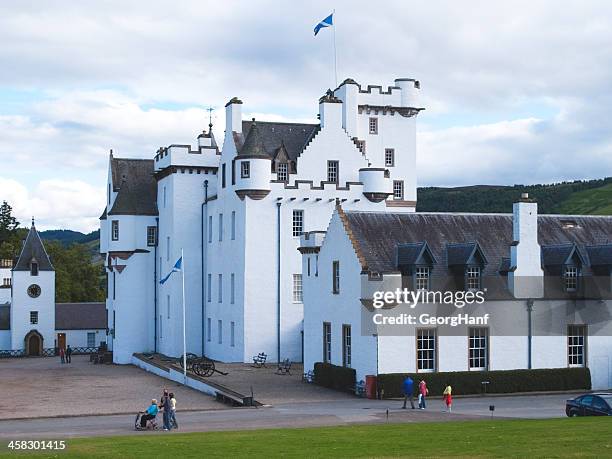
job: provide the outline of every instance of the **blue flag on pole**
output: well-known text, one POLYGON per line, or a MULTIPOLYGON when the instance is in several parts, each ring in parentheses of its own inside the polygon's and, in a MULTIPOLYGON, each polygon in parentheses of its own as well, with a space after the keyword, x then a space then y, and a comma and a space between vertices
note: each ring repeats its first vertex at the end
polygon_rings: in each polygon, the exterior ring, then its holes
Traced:
POLYGON ((182 255, 176 262, 171 271, 164 278, 160 280, 160 284, 163 284, 168 280, 172 273, 176 272, 180 272, 182 269, 182 255))
POLYGON ((326 27, 330 27, 333 26, 333 13, 321 21, 315 26, 314 31, 314 35, 316 36, 321 29, 326 27))

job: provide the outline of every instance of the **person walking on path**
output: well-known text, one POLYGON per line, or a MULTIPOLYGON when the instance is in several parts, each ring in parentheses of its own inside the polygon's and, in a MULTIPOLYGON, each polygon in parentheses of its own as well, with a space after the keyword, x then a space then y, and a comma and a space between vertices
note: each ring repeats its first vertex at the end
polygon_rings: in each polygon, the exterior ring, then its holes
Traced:
POLYGON ((164 389, 162 397, 160 401, 160 408, 163 408, 163 430, 166 431, 170 430, 171 405, 169 394, 167 389, 164 389))
POLYGON ((448 383, 443 393, 443 398, 447 408, 447 412, 451 412, 452 406, 452 388, 448 383))
POLYGON ((59 352, 61 363, 62 364, 66 363, 65 362, 65 352, 63 347, 61 347, 59 348, 59 352))
POLYGON ((405 379, 403 383, 404 401, 402 409, 407 409, 407 402, 409 399, 412 409, 416 409, 415 408, 413 400, 414 390, 414 384, 412 379, 408 375, 405 379))
POLYGON ((66 358, 66 362, 69 364, 71 363, 71 358, 73 350, 72 349, 70 346, 71 345, 68 345, 65 354, 66 358))
POLYGON ((425 409, 426 407, 426 396, 428 395, 428 391, 426 383, 424 380, 421 380, 419 384, 419 408, 421 409, 425 409))
POLYGON ((171 409, 170 424, 172 428, 178 429, 178 424, 176 418, 176 399, 174 393, 170 393, 169 396, 170 397, 171 409))

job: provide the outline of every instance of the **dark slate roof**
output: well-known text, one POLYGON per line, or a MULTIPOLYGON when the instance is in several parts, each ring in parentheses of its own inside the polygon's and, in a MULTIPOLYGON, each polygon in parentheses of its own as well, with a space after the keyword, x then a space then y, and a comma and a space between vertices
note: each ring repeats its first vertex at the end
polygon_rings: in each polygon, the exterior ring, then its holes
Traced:
POLYGON ((421 255, 422 252, 426 246, 426 242, 419 242, 417 243, 399 244, 397 248, 397 265, 412 265, 416 264, 421 255))
POLYGON ((145 159, 131 159, 111 158, 111 170, 113 186, 113 190, 118 192, 112 207, 107 215, 158 215, 157 202, 157 185, 154 176, 154 161, 145 159))
POLYGON ((9 330, 10 328, 10 305, 0 305, 0 330, 9 330))
MULTIPOLYGON (((475 254, 480 250, 477 242, 470 242, 468 243, 451 243, 447 244, 447 262, 449 266, 460 266, 467 265, 475 254)), ((484 260, 486 263, 486 259, 483 255, 484 260)))
POLYGON ((238 158, 247 156, 251 157, 255 156, 256 157, 270 158, 270 156, 266 150, 263 137, 260 131, 258 123, 252 123, 251 127, 242 146, 239 151, 238 158))
MULTIPOLYGON (((257 121, 256 123, 266 154, 272 158, 283 142, 290 159, 295 161, 313 137, 320 129, 320 124, 295 123, 267 122, 257 121)), ((252 121, 242 121, 242 130, 244 139, 248 139, 248 134, 254 122, 252 121)), ((241 141, 240 136, 235 136, 235 141, 238 149, 240 150, 241 141)))
POLYGON ((15 271, 30 271, 30 263, 34 258, 37 262, 39 271, 52 271, 54 270, 53 266, 45 249, 42 241, 34 225, 33 224, 28 233, 18 259, 13 269, 15 271))
POLYGON ((60 330, 107 329, 107 313, 105 303, 56 303, 55 308, 55 326, 56 330, 60 330))
POLYGON ((589 261, 592 266, 612 266, 612 244, 597 245, 586 247, 586 252, 587 252, 589 261))
MULTIPOLYGON (((512 240, 512 214, 504 214, 385 213, 346 211, 346 220, 353 241, 359 252, 362 262, 368 270, 375 272, 396 272, 396 246, 401 243, 415 243, 426 242, 437 261, 432 270, 432 275, 444 276, 448 274, 447 245, 477 242, 488 262, 483 269, 483 275, 497 275, 502 264, 502 259, 509 257, 512 240)), ((569 228, 562 223, 564 216, 538 216, 538 238, 540 245, 576 244, 580 252, 586 246, 612 243, 612 216, 590 217, 583 216, 571 217, 577 222, 577 227, 569 228)))
POLYGON ((545 246, 541 247, 541 252, 542 264, 545 266, 559 266, 565 264, 570 256, 572 255, 575 249, 575 245, 572 243, 570 244, 553 245, 545 246))

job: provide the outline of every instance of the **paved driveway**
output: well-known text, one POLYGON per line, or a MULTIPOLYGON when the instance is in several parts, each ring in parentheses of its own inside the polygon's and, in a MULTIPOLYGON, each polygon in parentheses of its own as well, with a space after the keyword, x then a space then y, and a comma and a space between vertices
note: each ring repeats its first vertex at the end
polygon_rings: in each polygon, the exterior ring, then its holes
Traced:
POLYGON ((183 387, 130 365, 94 365, 89 362, 89 356, 73 356, 72 364, 61 364, 58 358, 34 358, 0 359, 0 385, 4 407, 0 412, 0 419, 48 416, 89 414, 134 413, 144 409, 153 397, 159 400, 163 387, 175 392, 179 409, 225 409, 226 407, 209 396, 188 388, 183 387))

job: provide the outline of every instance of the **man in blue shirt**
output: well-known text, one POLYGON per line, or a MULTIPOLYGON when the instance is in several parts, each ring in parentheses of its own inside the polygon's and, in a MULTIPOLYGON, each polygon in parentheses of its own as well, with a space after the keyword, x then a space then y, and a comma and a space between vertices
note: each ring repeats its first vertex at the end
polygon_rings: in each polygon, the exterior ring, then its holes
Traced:
POLYGON ((147 424, 147 421, 151 420, 155 418, 158 412, 157 400, 153 399, 151 402, 151 404, 147 410, 142 414, 140 420, 140 424, 141 428, 146 428, 147 424))
POLYGON ((413 400, 414 388, 413 380, 408 376, 403 382, 404 403, 402 409, 406 409, 408 399, 410 402, 412 409, 416 409, 415 408, 413 400))

